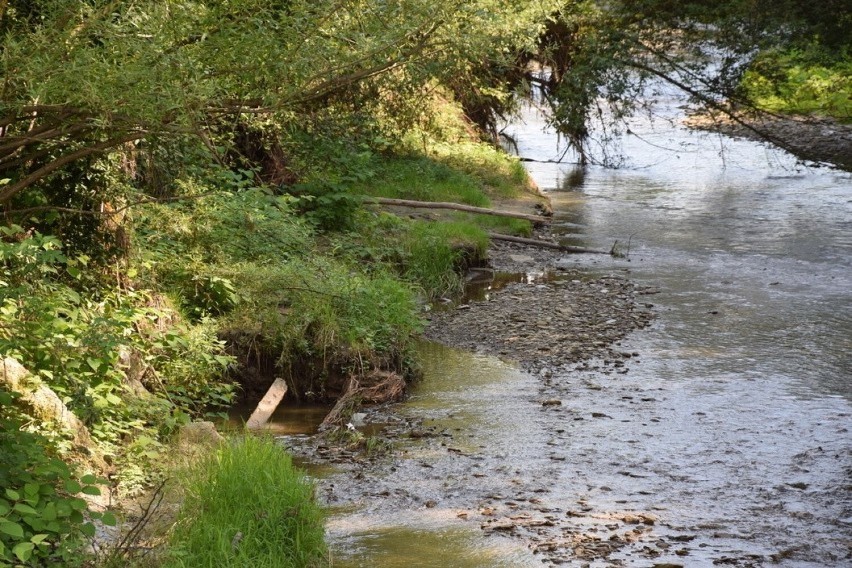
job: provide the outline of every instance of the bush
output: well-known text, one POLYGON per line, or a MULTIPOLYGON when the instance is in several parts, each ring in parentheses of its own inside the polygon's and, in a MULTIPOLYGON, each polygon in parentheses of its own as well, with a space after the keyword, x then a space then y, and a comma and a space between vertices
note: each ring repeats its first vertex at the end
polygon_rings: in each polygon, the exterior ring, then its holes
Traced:
POLYGON ((49 444, 44 437, 21 430, 21 420, 17 417, 12 394, 0 390, 0 565, 53 566, 76 566, 82 563, 81 550, 87 539, 95 536, 95 527, 90 520, 97 518, 107 525, 115 525, 116 519, 109 513, 96 513, 89 511, 85 500, 76 496, 80 493, 99 496, 98 480, 90 475, 78 479, 64 461, 48 455, 45 449, 49 444))
MULTIPOLYGON (((0 353, 15 358, 63 399, 70 411, 88 427, 101 450, 124 467, 117 477, 126 489, 145 480, 137 474, 131 481, 125 474, 133 469, 150 473, 158 440, 188 420, 231 405, 234 385, 222 376, 231 359, 224 354, 223 346, 206 320, 196 325, 180 325, 169 308, 154 309, 149 293, 99 285, 94 268, 86 267, 84 258, 70 259, 63 254, 61 243, 53 237, 26 233, 19 227, 3 227, 6 238, 0 241, 0 353), (126 385, 130 367, 137 367, 133 378, 144 383, 150 395, 131 392, 126 385)), ((48 437, 59 439, 59 432, 41 432, 48 437)))
POLYGON ((852 64, 846 56, 829 56, 814 47, 805 50, 773 51, 762 54, 755 60, 743 78, 742 87, 747 96, 760 107, 769 110, 802 114, 813 113, 832 116, 842 121, 852 120, 852 64))
POLYGON ((171 535, 169 557, 164 563, 167 567, 238 567, 269 568, 306 567, 325 565, 323 515, 313 499, 313 488, 304 475, 293 467, 291 459, 272 439, 249 437, 224 446, 213 456, 193 468, 182 482, 185 495, 178 521, 171 535))

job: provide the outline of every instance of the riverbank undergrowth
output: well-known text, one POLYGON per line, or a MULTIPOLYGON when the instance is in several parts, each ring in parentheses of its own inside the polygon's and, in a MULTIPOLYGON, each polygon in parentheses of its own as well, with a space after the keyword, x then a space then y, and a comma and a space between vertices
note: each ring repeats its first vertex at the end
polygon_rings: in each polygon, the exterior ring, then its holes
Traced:
POLYGON ((180 515, 171 535, 169 552, 161 565, 170 568, 199 568, 208 567, 307 568, 327 565, 324 541, 323 514, 313 499, 313 486, 293 465, 291 458, 272 439, 249 436, 224 445, 212 455, 193 466, 182 480, 183 496, 180 515))

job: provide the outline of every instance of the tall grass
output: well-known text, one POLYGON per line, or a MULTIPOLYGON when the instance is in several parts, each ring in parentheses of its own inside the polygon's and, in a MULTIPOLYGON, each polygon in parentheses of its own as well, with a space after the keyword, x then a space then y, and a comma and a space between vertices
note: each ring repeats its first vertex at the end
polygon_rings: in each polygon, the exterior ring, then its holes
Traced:
POLYGON ((464 286, 458 269, 464 255, 480 258, 484 255, 488 244, 487 234, 472 223, 460 221, 435 221, 433 222, 412 222, 403 240, 403 246, 406 252, 404 268, 404 277, 421 287, 427 297, 433 298, 460 292, 464 286))
POLYGON ((203 568, 210 567, 271 568, 310 567, 327 565, 323 534, 323 515, 314 500, 312 484, 292 465, 291 458, 272 439, 248 437, 224 446, 212 456, 194 467, 183 481, 185 496, 177 523, 171 536, 169 556, 163 564, 170 568, 203 568))

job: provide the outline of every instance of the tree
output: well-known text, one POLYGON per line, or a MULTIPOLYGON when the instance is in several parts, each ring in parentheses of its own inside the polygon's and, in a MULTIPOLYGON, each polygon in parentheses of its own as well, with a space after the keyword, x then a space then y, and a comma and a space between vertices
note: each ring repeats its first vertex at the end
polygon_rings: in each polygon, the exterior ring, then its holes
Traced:
POLYGON ((135 153, 143 140, 192 139, 220 162, 246 122, 257 116, 279 128, 299 123, 312 114, 333 108, 344 114, 362 106, 393 102, 411 112, 417 98, 404 96, 514 47, 525 37, 535 37, 542 16, 538 9, 504 0, 434 2, 413 0, 389 3, 364 0, 310 0, 210 2, 124 2, 109 0, 13 0, 0 4, 0 30, 5 33, 0 59, 4 82, 0 97, 0 173, 6 184, 0 188, 0 206, 59 206, 52 196, 28 190, 45 186, 51 178, 79 167, 91 169, 93 159, 111 152, 135 153))

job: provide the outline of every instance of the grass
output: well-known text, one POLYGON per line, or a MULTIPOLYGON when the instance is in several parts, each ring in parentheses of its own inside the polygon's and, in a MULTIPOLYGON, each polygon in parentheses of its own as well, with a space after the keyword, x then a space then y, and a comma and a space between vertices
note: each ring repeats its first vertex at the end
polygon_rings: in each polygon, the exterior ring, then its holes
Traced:
POLYGON ((421 156, 383 158, 377 161, 375 175, 371 180, 354 184, 350 190, 356 194, 382 197, 432 201, 449 201, 484 207, 490 206, 490 200, 483 190, 482 186, 475 178, 435 160, 421 156))
POLYGON ((178 521, 171 535, 169 554, 163 565, 169 568, 243 567, 262 568, 303 568, 327 565, 322 512, 314 502, 312 484, 292 464, 290 456, 270 438, 247 437, 224 446, 212 456, 193 467, 182 482, 185 494, 178 521))
POLYGON ((440 221, 428 222, 419 221, 409 224, 403 243, 403 248, 406 254, 405 265, 403 272, 405 278, 421 287, 427 296, 432 298, 461 292, 463 284, 461 277, 456 270, 464 255, 480 257, 484 254, 488 244, 487 234, 480 228, 470 222, 460 221, 440 221))

